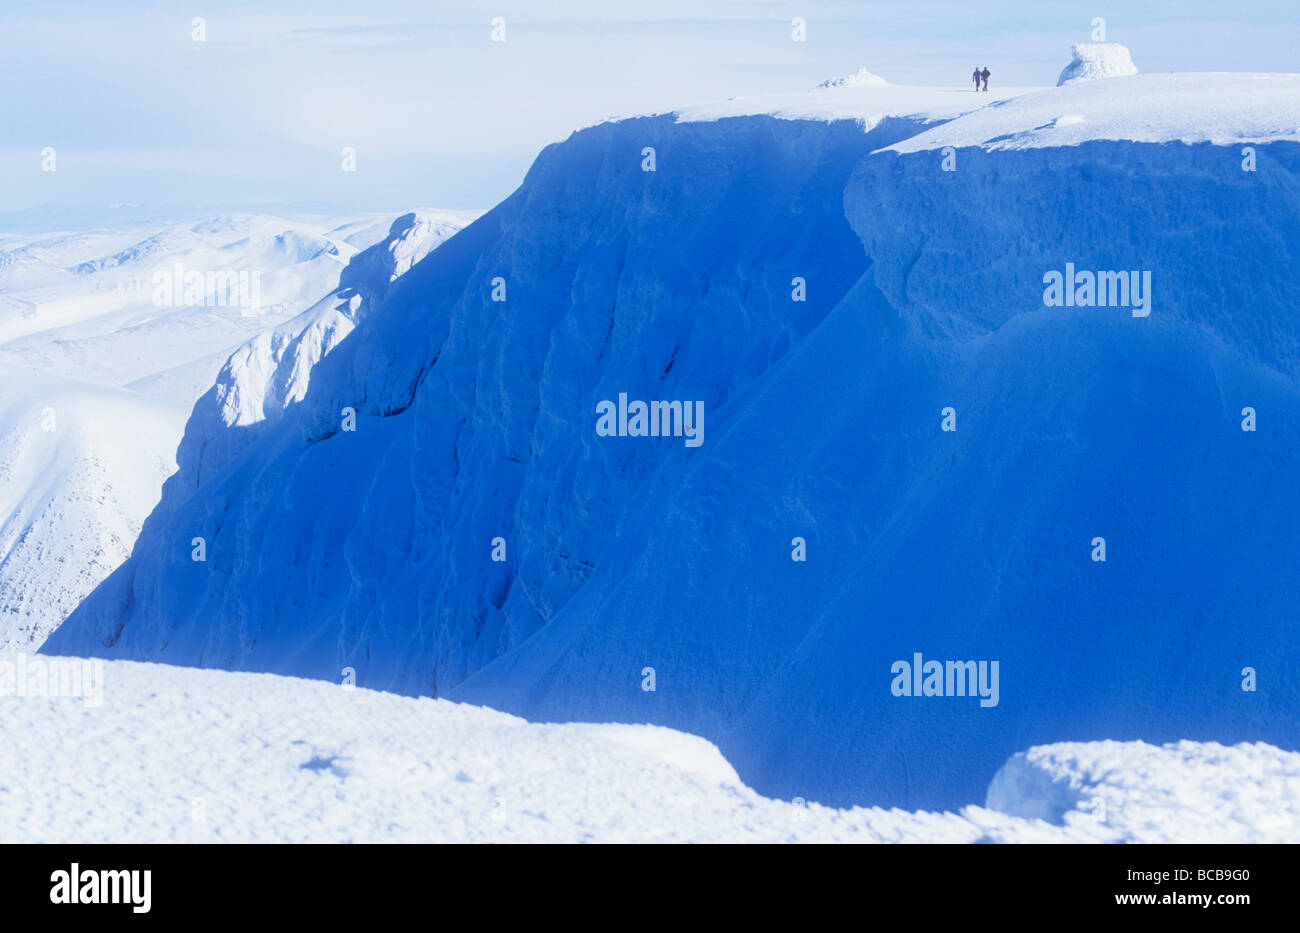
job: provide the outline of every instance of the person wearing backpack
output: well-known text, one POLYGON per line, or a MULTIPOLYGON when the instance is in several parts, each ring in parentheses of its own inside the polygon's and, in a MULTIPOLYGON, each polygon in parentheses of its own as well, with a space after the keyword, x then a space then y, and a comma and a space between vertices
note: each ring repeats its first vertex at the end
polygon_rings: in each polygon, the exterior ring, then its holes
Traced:
POLYGON ((985 66, 980 74, 983 80, 983 91, 988 92, 988 81, 990 74, 989 69, 985 66))
POLYGON ((979 67, 977 66, 974 71, 972 76, 976 91, 980 91, 981 73, 979 67))

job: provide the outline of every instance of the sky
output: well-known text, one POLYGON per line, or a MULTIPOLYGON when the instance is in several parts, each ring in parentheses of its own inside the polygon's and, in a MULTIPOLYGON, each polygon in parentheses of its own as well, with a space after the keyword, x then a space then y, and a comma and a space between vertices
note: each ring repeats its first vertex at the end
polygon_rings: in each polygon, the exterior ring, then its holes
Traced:
POLYGON ((0 233, 10 213, 44 205, 162 204, 201 207, 309 204, 340 211, 491 207, 516 188, 539 149, 599 120, 766 93, 800 90, 864 66, 894 83, 962 87, 977 63, 1005 86, 1051 86, 1070 59, 1070 44, 1091 41, 1094 17, 1106 18, 1106 39, 1129 45, 1140 71, 1299 71, 1300 4, 1293 0, 1173 0, 1169 2, 884 0, 880 2, 769 2, 758 0, 564 0, 346 3, 326 0, 272 2, 5 0, 0 6, 0 82, 0 233), (804 19, 807 41, 793 42, 791 20, 804 19), (504 41, 493 41, 493 19, 505 19, 504 41), (355 171, 344 171, 344 148, 355 152, 355 171), (44 171, 46 149, 53 149, 55 171, 44 171), (195 17, 202 17, 202 41, 196 41, 195 17))

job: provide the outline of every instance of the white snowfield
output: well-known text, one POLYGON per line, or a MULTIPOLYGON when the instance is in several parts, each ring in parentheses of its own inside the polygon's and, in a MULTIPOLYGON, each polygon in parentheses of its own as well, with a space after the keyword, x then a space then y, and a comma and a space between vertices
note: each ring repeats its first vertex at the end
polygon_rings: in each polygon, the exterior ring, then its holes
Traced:
POLYGON ((1045 90, 1037 87, 998 87, 991 77, 989 92, 976 92, 969 85, 960 87, 925 87, 852 82, 840 85, 828 84, 812 90, 752 97, 736 97, 727 101, 686 107, 674 111, 679 122, 705 122, 739 116, 771 116, 781 119, 818 121, 857 120, 868 132, 886 118, 907 118, 920 124, 950 120, 963 114, 1009 99, 1045 90))
POLYGON ((157 502, 164 480, 176 469, 174 451, 185 424, 187 408, 124 390, 0 364, 0 647, 36 648, 94 587, 128 556, 144 519, 157 502))
MULTIPOLYGON (((0 362, 126 388, 188 407, 210 386, 228 355, 251 337, 292 318, 338 285, 340 273, 359 252, 384 238, 393 215, 367 214, 351 217, 282 217, 260 214, 231 215, 78 234, 59 233, 9 237, 0 246, 0 362), (199 293, 182 284, 184 277, 195 273, 207 280, 199 293), (158 285, 174 280, 170 302, 158 285)), ((473 212, 422 212, 445 226, 444 238, 473 218, 473 212)))
POLYGON ((1072 146, 1095 140, 1229 144, 1300 140, 1300 74, 1224 73, 1124 74, 1116 67, 1116 76, 1074 79, 1055 88, 1000 87, 991 79, 989 92, 976 92, 968 87, 920 87, 854 82, 823 85, 812 91, 734 99, 725 102, 687 107, 674 112, 679 122, 704 122, 733 117, 765 115, 783 119, 816 121, 857 120, 868 132, 888 118, 911 121, 921 130, 886 149, 903 153, 945 148, 980 147, 999 150, 1072 146))
POLYGON ((88 698, 19 696, 15 682, 20 671, 31 684, 37 664, 55 681, 55 666, 89 664, 80 659, 0 657, 0 718, 7 744, 0 765, 0 842, 1084 842, 1293 841, 1300 835, 1300 755, 1265 746, 1184 743, 1158 748, 1140 743, 1063 744, 1036 748, 1014 758, 994 779, 987 806, 942 813, 860 808, 845 810, 765 798, 744 786, 714 746, 700 738, 657 726, 532 723, 484 708, 265 674, 233 673, 110 660, 83 682, 88 698))
POLYGON ((1211 143, 1217 145, 1300 140, 1300 74, 1180 73, 1137 75, 1071 83, 979 109, 893 145, 889 150, 905 153, 953 147, 981 147, 990 151, 1072 146, 1101 139, 1150 143, 1211 143))

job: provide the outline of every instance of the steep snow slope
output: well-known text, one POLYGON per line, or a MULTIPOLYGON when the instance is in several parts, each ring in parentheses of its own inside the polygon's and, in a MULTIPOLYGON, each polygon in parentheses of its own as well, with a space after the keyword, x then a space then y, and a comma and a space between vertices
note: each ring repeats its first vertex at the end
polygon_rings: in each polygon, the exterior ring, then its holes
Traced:
POLYGON ((744 786, 716 748, 697 737, 647 725, 533 724, 487 709, 268 675, 200 671, 112 661, 83 679, 86 697, 17 696, 16 676, 45 665, 46 674, 81 660, 0 656, 0 716, 8 746, 0 762, 0 842, 124 843, 183 842, 1064 842, 1288 841, 1300 831, 1297 799, 1286 788, 1300 778, 1300 756, 1264 746, 1183 745, 1160 750, 1140 743, 1050 746, 1015 756, 990 790, 990 804, 1047 816, 1047 823, 973 806, 946 813, 794 805, 765 798, 744 786), (94 735, 93 742, 68 742, 70 735, 94 735))
POLYGON ((158 511, 135 559, 67 626, 63 644, 83 647, 186 663, 286 670, 332 677, 344 662, 359 668, 366 684, 423 692, 456 682, 548 621, 591 574, 628 496, 680 444, 608 445, 593 436, 594 403, 626 390, 635 397, 703 399, 713 413, 808 333, 865 269, 867 260, 838 207, 848 173, 871 148, 897 139, 898 127, 865 134, 856 126, 763 120, 732 124, 724 134, 709 124, 677 125, 670 116, 594 127, 541 154, 521 191, 399 278, 381 314, 367 318, 314 372, 306 401, 286 426, 221 472, 203 495, 165 494, 176 506, 158 511), (194 564, 174 544, 200 534, 209 536, 208 564, 194 564), (804 303, 789 302, 795 276, 818 283, 804 303), (658 146, 660 171, 640 171, 644 145, 658 146), (355 406, 361 417, 356 432, 339 431, 342 409, 355 406), (139 615, 115 640, 122 599, 139 615), (225 584, 231 573, 260 578, 238 592, 225 584), (507 538, 504 563, 487 559, 497 536, 507 538), (497 277, 505 281, 506 301, 491 300, 497 277), (293 510, 293 520, 270 517, 280 504, 293 510), (710 164, 731 167, 705 173, 683 169, 710 164))
POLYGON ((38 646, 87 594, 127 557, 143 520, 156 503, 162 483, 175 468, 172 451, 185 419, 185 409, 131 393, 0 366, 0 519, 0 648, 38 646))
POLYGON ((314 371, 304 401, 186 497, 182 490, 151 518, 132 558, 50 639, 49 650, 336 677, 347 664, 364 684, 471 699, 540 719, 653 721, 704 735, 764 794, 935 808, 977 800, 1000 765, 1020 748, 1069 739, 1265 741, 1295 747, 1297 562, 1298 355, 1290 271, 1300 250, 1300 149, 1283 137, 1300 122, 1300 98, 1270 91, 1295 79, 1199 76, 1194 96, 1143 77, 1086 82, 980 110, 889 151, 872 151, 921 130, 931 117, 874 120, 865 88, 821 90, 814 111, 856 109, 861 123, 786 119, 640 119, 594 127, 543 153, 518 193, 415 267, 314 371), (596 403, 618 397, 704 401, 704 442, 596 435, 596 403), (1044 274, 1066 266, 1151 272, 1151 310, 1044 306, 1044 274), (929 659, 998 661, 999 701, 985 708, 976 697, 893 696, 893 665, 919 652, 929 659), (1182 144, 1183 108, 1227 97, 1252 80, 1277 107, 1270 123, 1218 108, 1212 140, 1259 139, 1257 171, 1243 172, 1239 145, 1182 144), (1078 140, 1068 119, 1040 132, 1037 111, 1102 114, 1090 139, 1078 140), (944 171, 943 133, 973 140, 944 171), (191 536, 208 538, 208 562, 189 561, 191 536), (1001 148, 1002 135, 1028 132, 1034 145, 1001 148), (339 430, 344 408, 360 412, 356 432, 339 430), (1241 431, 1242 408, 1258 412, 1258 431, 1241 431), (805 279, 808 302, 790 301, 793 278, 805 279), (941 431, 941 409, 954 407, 957 432, 941 431), (806 538, 807 561, 791 561, 793 538, 806 538), (1258 690, 1241 690, 1244 667, 1257 669, 1258 690), (655 148, 657 171, 641 172, 645 146, 655 148), (1097 536, 1107 539, 1107 561, 1091 560, 1097 536), (509 286, 506 302, 492 301, 495 277, 509 286), (507 560, 490 560, 498 536, 507 560))
POLYGON ((339 286, 302 313, 274 329, 262 333, 234 351, 223 366, 212 388, 197 401, 177 457, 180 470, 172 495, 188 496, 205 478, 219 470, 257 436, 274 427, 288 406, 304 398, 313 367, 343 339, 386 295, 394 282, 456 230, 443 215, 411 212, 393 220, 384 239, 354 257, 340 275, 339 286), (259 425, 255 430, 229 430, 259 425))
POLYGON ((1300 253, 1300 160, 1292 142, 1260 147, 1260 171, 1243 173, 1238 148, 1096 142, 1077 148, 957 152, 957 172, 942 173, 940 152, 882 153, 861 161, 844 206, 874 263, 869 275, 765 381, 697 456, 655 476, 621 518, 619 538, 587 585, 544 632, 451 693, 541 719, 648 719, 709 736, 760 792, 840 803, 864 801, 931 807, 971 798, 1015 747, 1070 738, 1265 740, 1296 748, 1297 656, 1290 633, 1300 600, 1292 569, 1300 558, 1300 490, 1292 480, 1300 466, 1300 336, 1290 271, 1300 253), (1082 269, 1151 269, 1154 311, 1145 319, 1121 309, 1043 307, 1043 274, 1072 261, 1082 269), (893 697, 890 665, 917 652, 933 660, 999 659, 1002 697, 994 709, 969 699, 893 697), (1269 671, 1257 693, 1241 690, 1243 667, 1269 671), (1270 414, 1256 433, 1241 431, 1243 407, 1270 414), (637 672, 654 666, 660 689, 643 694, 637 672), (808 539, 808 562, 790 561, 793 537, 808 539), (944 407, 956 408, 957 433, 940 431, 944 407), (1094 537, 1107 539, 1107 562, 1090 560, 1094 537))
MULTIPOLYGON (((0 502, 0 645, 35 646, 128 555, 143 519, 157 503, 162 481, 176 469, 177 446, 198 378, 207 382, 230 354, 228 343, 249 327, 266 326, 266 320, 239 317, 240 309, 194 307, 160 325, 148 317, 171 309, 140 312, 147 320, 122 322, 117 311, 130 316, 129 302, 148 298, 148 289, 106 316, 97 297, 120 302, 126 292, 103 288, 105 269, 141 276, 141 262, 159 268, 195 262, 194 243, 226 242, 234 264, 259 262, 277 270, 314 263, 319 243, 292 227, 264 218, 233 217, 169 227, 142 239, 138 233, 41 236, 2 255, 16 263, 49 270, 44 278, 61 283, 65 313, 79 315, 79 324, 31 334, 0 346, 0 360, 21 360, 23 367, 0 364, 0 445, 5 460, 0 502), (143 381, 158 398, 45 372, 67 369, 84 356, 95 361, 88 374, 104 376, 114 367, 128 366, 127 375, 158 369, 143 381), (213 357, 175 364, 200 347, 223 345, 213 357), (250 226, 280 233, 250 237, 250 226), (83 327, 90 337, 72 339, 68 334, 83 327)), ((335 258, 301 276, 301 288, 312 288, 322 268, 342 284, 314 307, 253 342, 288 354, 280 369, 268 375, 284 404, 302 394, 307 369, 347 330, 354 309, 327 323, 333 304, 350 300, 362 309, 408 267, 456 230, 456 215, 426 212, 398 219, 386 240, 355 256, 341 270, 335 258)), ((30 289, 0 295, 30 311, 26 329, 44 322, 50 290, 30 289)), ((332 232, 353 239, 368 237, 374 218, 364 217, 334 226, 332 232)), ((240 383, 245 392, 262 391, 245 372, 240 383)), ((337 258, 349 249, 330 245, 325 254, 337 258)), ((294 299, 300 308, 319 296, 313 293, 294 299)), ((11 275, 4 286, 23 284, 11 275)))

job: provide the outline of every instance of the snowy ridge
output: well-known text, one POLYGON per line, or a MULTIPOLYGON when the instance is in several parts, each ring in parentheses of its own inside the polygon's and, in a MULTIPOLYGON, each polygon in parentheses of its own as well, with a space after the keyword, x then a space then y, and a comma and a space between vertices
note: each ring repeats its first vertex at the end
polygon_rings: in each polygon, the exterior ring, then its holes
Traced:
POLYGON ((769 116, 782 119, 820 121, 852 120, 858 122, 867 133, 887 120, 907 120, 918 128, 940 122, 1042 89, 1021 87, 991 87, 987 93, 948 87, 917 87, 868 82, 864 84, 825 84, 812 91, 736 98, 725 101, 682 108, 674 112, 680 122, 705 122, 744 116, 769 116))
POLYGON ((462 226, 463 218, 438 212, 411 212, 394 219, 384 239, 353 257, 340 274, 338 287, 302 313, 274 329, 262 333, 234 351, 223 366, 212 388, 197 402, 177 457, 180 465, 177 486, 186 495, 251 441, 254 432, 230 432, 225 429, 277 421, 287 407, 304 398, 313 368, 386 295, 392 283, 462 226))
MULTIPOLYGON (((152 271, 186 267, 266 271, 268 293, 299 309, 333 288, 313 309, 257 337, 238 353, 269 370, 259 391, 279 393, 264 406, 272 415, 301 395, 311 365, 351 327, 351 319, 384 293, 391 281, 469 219, 467 212, 421 212, 385 222, 389 240, 359 253, 354 243, 370 243, 375 216, 303 223, 257 215, 219 216, 167 225, 163 229, 15 237, 0 255, 0 327, 15 338, 0 344, 0 606, 0 646, 36 647, 130 552, 143 520, 158 503, 160 485, 175 469, 187 410, 230 356, 233 343, 283 317, 280 312, 226 307, 160 308, 151 303, 152 271), (335 303, 349 306, 345 314, 331 320, 335 303), (267 363, 277 346, 279 369, 267 363), (256 347, 266 347, 266 360, 256 360, 256 347)), ((252 377, 245 374, 236 388, 252 393, 252 377)), ((189 467, 188 448, 181 449, 179 462, 189 467)))
POLYGON ((1135 743, 1070 744, 1031 749, 1000 771, 987 808, 968 806, 957 812, 912 812, 875 808, 840 810, 768 799, 747 788, 714 746, 695 736, 646 725, 533 724, 489 709, 275 676, 191 670, 127 662, 103 664, 100 699, 16 697, 17 658, 0 654, 0 704, 7 726, 8 753, 0 760, 0 843, 357 842, 1242 842, 1292 841, 1300 830, 1300 803, 1288 789, 1300 778, 1300 756, 1261 745, 1230 747, 1186 743, 1162 749, 1135 743), (1013 814, 1042 810, 1042 786, 1067 786, 1085 804, 1050 807, 1050 822, 1013 814), (1188 823, 1181 805, 1203 803, 1204 822, 1188 823), (95 742, 68 743, 67 735, 95 735, 95 742))
POLYGON ((175 468, 174 447, 184 422, 185 409, 128 392, 0 366, 0 509, 0 649, 38 647, 86 595, 128 556, 143 520, 156 503, 162 483, 175 468))
POLYGON ((336 286, 341 269, 358 250, 327 232, 334 223, 294 221, 262 215, 232 215, 147 228, 72 235, 43 233, 4 254, 27 270, 0 283, 0 363, 36 369, 59 376, 133 388, 167 401, 189 406, 209 386, 229 352, 253 335, 282 322, 336 286), (178 282, 173 301, 156 302, 157 274, 175 277, 186 273, 243 275, 246 288, 235 304, 226 293, 183 296, 178 282))
POLYGON ((1093 141, 1126 141, 1161 144, 1175 142, 1226 145, 1300 140, 1300 75, 1262 74, 1179 73, 1117 77, 1102 81, 1081 81, 1026 95, 960 117, 894 145, 893 151, 902 152, 971 147, 999 150, 1076 146, 1093 141))

